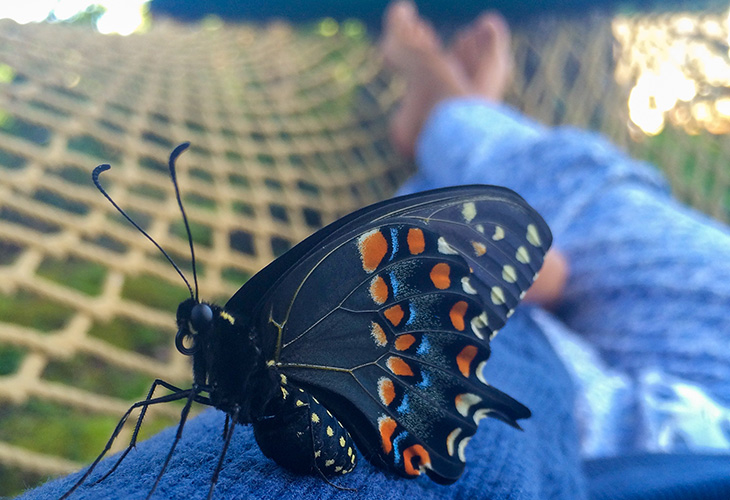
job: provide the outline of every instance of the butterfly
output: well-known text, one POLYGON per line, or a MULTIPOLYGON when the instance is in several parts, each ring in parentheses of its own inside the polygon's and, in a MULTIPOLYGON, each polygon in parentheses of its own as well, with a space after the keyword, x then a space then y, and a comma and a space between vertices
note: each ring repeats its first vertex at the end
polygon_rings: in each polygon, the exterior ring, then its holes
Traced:
MULTIPOLYGON (((111 474, 133 447, 147 407, 175 400, 186 400, 175 439, 150 494, 154 491, 175 449, 193 401, 214 407, 226 413, 222 450, 209 488, 210 499, 236 424, 251 424, 261 452, 292 472, 317 474, 328 480, 353 471, 357 461, 355 447, 375 466, 409 479, 424 474, 437 483, 450 484, 457 480, 465 469, 465 449, 483 417, 493 417, 519 429, 518 421, 532 415, 527 407, 487 383, 483 370, 490 355, 490 341, 511 315, 537 275, 553 237, 543 218, 512 190, 497 186, 471 185, 443 188, 394 198, 362 208, 315 232, 253 276, 222 306, 199 300, 193 241, 188 228, 195 290, 165 251, 117 206, 99 184, 99 174, 110 166, 101 164, 92 174, 97 187, 119 211, 160 249, 187 284, 191 295, 178 306, 175 344, 179 352, 192 358, 193 385, 185 390, 158 379, 145 399, 132 406, 119 423, 104 451, 64 498, 87 479, 136 407, 142 410, 130 444, 107 474, 111 474), (153 397, 159 385, 171 391, 168 395, 153 397)), ((184 223, 189 226, 176 180, 175 161, 189 144, 184 142, 170 154, 169 168, 184 223)))

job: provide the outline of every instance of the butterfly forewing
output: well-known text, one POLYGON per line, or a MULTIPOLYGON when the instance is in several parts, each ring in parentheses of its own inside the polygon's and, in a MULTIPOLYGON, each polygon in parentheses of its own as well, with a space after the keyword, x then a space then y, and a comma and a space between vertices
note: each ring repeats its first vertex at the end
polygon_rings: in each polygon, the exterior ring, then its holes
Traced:
MULTIPOLYGON (((364 455, 371 461, 404 476, 413 477, 424 471, 434 480, 447 484, 458 479, 464 469, 464 450, 481 417, 494 416, 516 426, 516 420, 531 415, 526 407, 487 384, 483 370, 490 353, 489 340, 509 317, 539 269, 552 238, 545 222, 520 197, 505 189, 488 186, 469 186, 440 190, 381 203, 352 215, 292 250, 300 256, 290 268, 278 270, 281 277, 256 308, 259 335, 265 335, 271 359, 281 372, 317 396, 347 427, 364 455)), ((244 287, 225 307, 243 309, 244 287)))

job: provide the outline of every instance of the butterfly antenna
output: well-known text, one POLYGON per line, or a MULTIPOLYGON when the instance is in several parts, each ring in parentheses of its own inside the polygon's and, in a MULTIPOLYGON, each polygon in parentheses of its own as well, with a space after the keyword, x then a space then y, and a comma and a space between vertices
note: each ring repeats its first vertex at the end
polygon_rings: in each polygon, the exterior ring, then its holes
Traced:
MULTIPOLYGON (((181 270, 166 251, 143 229, 133 220, 124 211, 121 207, 119 207, 101 185, 99 179, 101 173, 110 169, 111 168, 109 164, 103 164, 96 167, 92 173, 92 181, 97 188, 117 210, 128 221, 148 239, 155 245, 166 258, 184 281, 188 288, 191 296, 197 300, 197 292, 194 296, 193 290, 189 282, 184 275, 181 270)), ((196 293, 197 291, 197 281, 196 283, 196 293)))
POLYGON ((190 146, 190 142, 184 142, 176 147, 171 154, 169 160, 169 168, 171 177, 175 191, 177 201, 180 209, 187 234, 191 253, 191 260, 195 290, 194 298, 197 303, 199 297, 196 264, 193 241, 188 219, 182 202, 175 169, 175 162, 180 155, 190 146))

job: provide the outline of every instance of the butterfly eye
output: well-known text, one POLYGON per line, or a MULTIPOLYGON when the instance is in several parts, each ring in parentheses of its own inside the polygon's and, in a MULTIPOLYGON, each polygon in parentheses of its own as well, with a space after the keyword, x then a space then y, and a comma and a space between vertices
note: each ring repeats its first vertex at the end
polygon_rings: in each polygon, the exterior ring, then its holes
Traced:
POLYGON ((213 313, 210 307, 206 304, 199 303, 194 306, 191 311, 190 322, 195 333, 203 333, 210 329, 213 321, 213 313))
POLYGON ((190 318, 188 322, 188 328, 182 328, 176 333, 175 344, 179 352, 185 355, 192 355, 197 351, 196 338, 197 334, 206 332, 211 328, 213 321, 213 313, 211 308, 206 304, 195 304, 190 312, 190 318))

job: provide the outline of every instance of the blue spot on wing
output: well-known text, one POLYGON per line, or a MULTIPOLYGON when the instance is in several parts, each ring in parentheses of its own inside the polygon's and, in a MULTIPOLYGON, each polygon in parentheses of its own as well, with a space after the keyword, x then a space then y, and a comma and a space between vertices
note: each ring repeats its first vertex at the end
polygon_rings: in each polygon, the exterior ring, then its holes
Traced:
POLYGON ((403 432, 394 438, 393 442, 394 458, 394 462, 397 466, 401 460, 401 454, 399 445, 400 441, 404 439, 408 436, 408 432, 403 432))
POLYGON ((390 227, 391 241, 391 245, 392 251, 389 260, 391 262, 397 253, 399 248, 398 237, 398 232, 397 228, 390 227))
POLYGON ((408 412, 409 410, 409 401, 408 394, 405 394, 403 398, 401 403, 396 410, 398 413, 403 414, 408 412))
POLYGON ((422 380, 416 385, 421 388, 425 388, 429 387, 431 383, 430 379, 430 375, 424 370, 422 370, 421 373, 422 380))
POLYGON ((420 355, 424 355, 428 353, 430 349, 430 344, 427 337, 423 335, 419 346, 417 350, 417 354, 420 355))
POLYGON ((409 318, 406 323, 407 327, 412 325, 416 318, 416 309, 413 303, 409 303, 409 318))
POLYGON ((399 287, 399 283, 396 277, 394 272, 390 272, 389 275, 394 298, 397 298, 398 294, 399 287))

